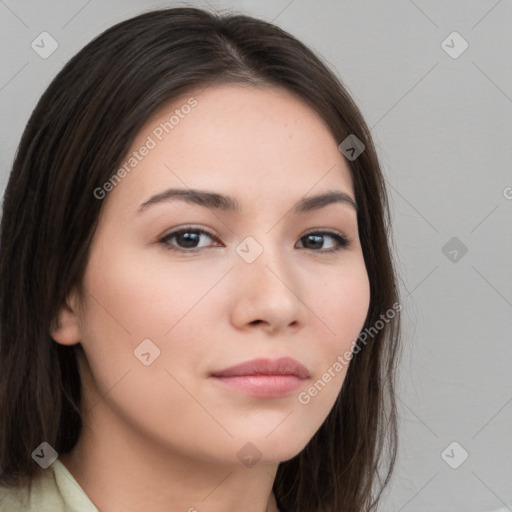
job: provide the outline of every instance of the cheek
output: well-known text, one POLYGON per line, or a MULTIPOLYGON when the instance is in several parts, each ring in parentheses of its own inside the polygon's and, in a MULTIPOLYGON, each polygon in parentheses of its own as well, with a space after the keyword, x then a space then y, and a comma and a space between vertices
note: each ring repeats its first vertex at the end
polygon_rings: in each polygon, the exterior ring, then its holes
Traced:
POLYGON ((317 317, 321 319, 329 334, 326 339, 326 351, 333 351, 346 350, 360 333, 367 315, 370 301, 370 287, 367 273, 362 259, 356 259, 353 263, 330 275, 321 287, 309 285, 310 290, 316 289, 315 293, 310 293, 311 303, 311 309, 317 317))
POLYGON ((200 390, 194 388, 193 370, 204 357, 211 332, 218 318, 213 311, 223 287, 214 285, 225 272, 194 267, 197 272, 191 273, 182 265, 153 267, 139 257, 117 255, 112 251, 112 256, 99 252, 92 253, 84 281, 87 292, 87 307, 83 320, 83 346, 90 369, 86 386, 90 391, 89 405, 98 415, 108 407, 139 431, 162 442, 186 443, 196 424, 212 423, 211 428, 219 428, 191 396, 200 396, 200 390), (143 362, 145 353, 149 353, 150 364, 146 366, 143 362), (146 339, 152 340, 148 345, 146 340, 143 352, 137 349, 146 339))
POLYGON ((352 358, 353 345, 363 327, 368 311, 370 299, 370 289, 368 277, 364 263, 360 260, 346 267, 345 271, 331 276, 320 289, 316 288, 316 292, 310 295, 311 301, 311 309, 320 320, 317 324, 322 325, 320 340, 311 351, 312 357, 315 362, 313 375, 309 386, 298 395, 298 402, 308 410, 311 421, 323 420, 329 413, 340 391, 352 358))
MULTIPOLYGON (((117 250, 116 244, 110 244, 108 252, 98 248, 92 252, 83 283, 87 291, 87 308, 83 321, 84 349, 96 380, 103 391, 107 390, 130 369, 130 380, 134 379, 144 367, 141 358, 153 361, 147 369, 159 369, 166 383, 158 382, 158 389, 169 389, 169 376, 164 369, 186 373, 205 357, 220 320, 217 313, 222 296, 226 291, 222 277, 230 268, 226 265, 212 269, 211 265, 202 265, 184 261, 169 263, 162 252, 157 258, 153 251, 140 252, 117 250), (150 355, 141 357, 149 351, 150 355)), ((142 384, 147 378, 156 375, 154 371, 140 375, 142 384)))

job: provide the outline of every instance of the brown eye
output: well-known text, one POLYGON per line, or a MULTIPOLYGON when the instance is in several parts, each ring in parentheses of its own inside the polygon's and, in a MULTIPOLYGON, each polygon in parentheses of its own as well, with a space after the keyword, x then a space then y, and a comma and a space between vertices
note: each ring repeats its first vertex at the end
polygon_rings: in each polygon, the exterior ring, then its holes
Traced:
POLYGON ((304 248, 318 252, 333 252, 338 251, 349 246, 350 242, 345 236, 340 233, 328 231, 322 231, 318 232, 313 232, 303 236, 300 240, 302 241, 304 248), (325 237, 330 238, 335 241, 334 246, 326 249, 321 249, 325 242, 325 237))
POLYGON ((197 252, 202 247, 208 247, 198 245, 202 238, 216 239, 213 235, 203 229, 193 228, 182 228, 168 234, 159 241, 164 245, 166 249, 181 252, 197 252))

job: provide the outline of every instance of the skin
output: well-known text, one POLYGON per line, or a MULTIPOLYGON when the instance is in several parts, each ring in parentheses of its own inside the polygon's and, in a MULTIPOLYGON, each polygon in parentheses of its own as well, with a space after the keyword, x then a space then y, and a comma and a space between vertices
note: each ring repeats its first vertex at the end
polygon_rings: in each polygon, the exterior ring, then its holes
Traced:
POLYGON ((342 191, 355 200, 350 170, 326 124, 315 111, 286 90, 233 84, 197 89, 161 107, 141 129, 130 152, 141 147, 155 128, 193 95, 199 104, 106 195, 84 277, 85 299, 82 304, 74 291, 59 314, 60 326, 50 333, 56 342, 66 345, 81 343, 86 357, 81 362, 85 424, 75 450, 59 457, 96 506, 103 511, 260 512, 276 510, 272 488, 278 464, 298 454, 321 426, 341 389, 347 368, 340 372, 305 406, 296 397, 318 380, 350 346, 361 330, 369 307, 369 283, 358 235, 356 210, 347 203, 334 203, 307 213, 295 214, 290 211, 299 199, 330 190, 342 191), (211 373, 255 358, 277 358, 289 355, 306 366, 310 375, 299 389, 279 398, 258 398, 219 386, 209 377, 211 373), (178 200, 156 203, 138 213, 137 208, 150 197, 169 188, 194 188, 234 196, 242 205, 242 213, 210 209, 178 200), (159 241, 174 230, 191 224, 215 235, 197 235, 194 253, 179 236, 159 241), (337 246, 336 240, 325 234, 316 244, 304 235, 325 229, 340 232, 350 240, 350 246, 328 254, 325 250, 337 246), (133 353, 143 339, 151 339, 161 354, 147 367, 133 353), (250 264, 234 250, 248 236, 252 236, 264 251, 250 264), (261 460, 251 468, 241 463, 236 454, 250 441, 257 449, 261 460))

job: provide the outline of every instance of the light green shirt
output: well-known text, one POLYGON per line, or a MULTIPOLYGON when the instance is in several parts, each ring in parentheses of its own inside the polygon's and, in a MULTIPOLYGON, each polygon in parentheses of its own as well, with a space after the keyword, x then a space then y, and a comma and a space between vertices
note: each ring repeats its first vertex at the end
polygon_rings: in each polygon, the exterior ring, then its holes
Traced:
POLYGON ((31 493, 25 488, 11 488, 0 485, 0 512, 99 512, 80 486, 65 466, 57 459, 43 472, 42 476, 33 480, 31 493))

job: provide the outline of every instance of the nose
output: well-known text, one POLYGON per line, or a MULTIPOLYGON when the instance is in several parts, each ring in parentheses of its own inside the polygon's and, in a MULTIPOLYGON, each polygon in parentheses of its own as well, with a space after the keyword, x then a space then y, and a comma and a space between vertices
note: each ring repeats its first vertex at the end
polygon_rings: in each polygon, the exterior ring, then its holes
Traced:
POLYGON ((262 254, 253 262, 249 263, 237 256, 233 271, 234 286, 236 290, 233 295, 232 322, 238 329, 262 329, 268 334, 277 334, 289 330, 296 331, 305 326, 307 318, 307 307, 302 297, 301 283, 297 273, 293 271, 293 267, 283 254, 278 255, 276 250, 272 251, 266 246, 262 254))

